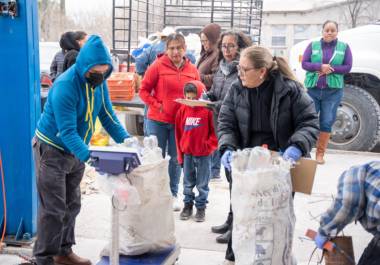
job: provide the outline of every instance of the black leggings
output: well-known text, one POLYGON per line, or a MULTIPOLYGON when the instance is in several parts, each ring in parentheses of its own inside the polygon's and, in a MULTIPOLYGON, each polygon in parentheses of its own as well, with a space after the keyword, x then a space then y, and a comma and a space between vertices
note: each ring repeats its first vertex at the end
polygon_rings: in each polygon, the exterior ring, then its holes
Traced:
POLYGON ((375 236, 374 237, 364 251, 358 263, 358 265, 379 265, 380 263, 380 234, 379 234, 375 236))

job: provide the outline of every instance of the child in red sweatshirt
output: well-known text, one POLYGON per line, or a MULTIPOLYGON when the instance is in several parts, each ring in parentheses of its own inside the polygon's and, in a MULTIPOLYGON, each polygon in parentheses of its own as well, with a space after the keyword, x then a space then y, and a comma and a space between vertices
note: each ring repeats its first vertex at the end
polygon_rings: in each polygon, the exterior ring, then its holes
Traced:
MULTIPOLYGON (((217 149, 217 140, 213 123, 213 114, 211 110, 205 107, 193 107, 182 105, 176 114, 175 125, 175 130, 178 164, 183 165, 184 175, 184 207, 180 215, 180 220, 187 220, 192 216, 194 201, 197 210, 194 221, 201 222, 205 221, 205 211, 209 189, 208 185, 211 173, 211 154, 217 149), (193 189, 196 185, 199 194, 196 198, 193 189)), ((186 99, 199 99, 202 93, 206 89, 203 83, 199 81, 190 81, 184 85, 184 95, 186 99)))

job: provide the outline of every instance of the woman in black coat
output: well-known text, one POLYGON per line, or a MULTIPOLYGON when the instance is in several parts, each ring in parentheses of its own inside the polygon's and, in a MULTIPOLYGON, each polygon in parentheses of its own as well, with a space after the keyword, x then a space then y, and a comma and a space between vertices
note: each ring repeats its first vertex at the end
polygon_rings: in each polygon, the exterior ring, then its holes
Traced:
MULTIPOLYGON (((232 151, 266 144, 270 150, 283 152, 283 158, 295 162, 302 156, 308 156, 316 141, 319 130, 318 125, 318 117, 312 99, 308 96, 303 87, 295 78, 286 61, 280 57, 273 57, 268 49, 261 47, 253 46, 244 50, 241 55, 238 68, 239 80, 233 83, 226 96, 221 107, 218 120, 218 129, 219 149, 222 154, 222 164, 231 172, 231 165, 232 151)), ((229 239, 226 255, 226 262, 235 260, 232 248, 232 241, 229 239)))
MULTIPOLYGON (((214 126, 217 130, 218 125, 217 120, 222 103, 233 82, 234 82, 238 79, 237 66, 239 62, 240 52, 251 45, 252 43, 251 39, 242 32, 228 31, 222 33, 219 43, 219 67, 213 78, 213 84, 210 90, 207 94, 208 98, 213 102, 214 126)), ((232 212, 231 209, 226 221, 224 224, 218 226, 214 226, 210 229, 215 233, 222 234, 215 239, 219 243, 227 243, 231 235, 232 212)), ((220 158, 220 153, 217 149, 212 156, 211 180, 216 180, 221 179, 220 174, 221 163, 220 158)), ((229 183, 231 183, 230 172, 226 171, 226 176, 229 183)))

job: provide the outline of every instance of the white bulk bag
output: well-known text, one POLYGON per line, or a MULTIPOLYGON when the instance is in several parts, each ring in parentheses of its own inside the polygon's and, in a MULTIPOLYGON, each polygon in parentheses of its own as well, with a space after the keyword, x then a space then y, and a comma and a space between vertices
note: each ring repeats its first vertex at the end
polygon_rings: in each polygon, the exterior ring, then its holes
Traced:
MULTIPOLYGON (((145 142, 147 147, 140 150, 142 154, 141 160, 142 164, 127 175, 125 185, 129 185, 136 189, 139 198, 137 200, 128 196, 126 210, 119 212, 119 228, 120 248, 119 253, 126 255, 138 255, 149 252, 160 251, 174 245, 176 241, 174 233, 174 219, 172 207, 172 197, 169 186, 168 165, 168 159, 163 159, 161 149, 157 147, 157 140, 153 141, 155 146, 151 146, 152 141, 145 142), (141 203, 128 203, 128 200, 141 203)), ((109 245, 101 253, 102 256, 109 256, 109 245)))
POLYGON ((261 147, 234 152, 232 166, 232 176, 233 180, 231 200, 234 218, 233 224, 232 243, 232 247, 234 251, 236 265, 289 265, 294 264, 292 256, 292 243, 295 221, 292 196, 292 187, 290 173, 290 163, 280 158, 272 159, 270 151, 261 147))

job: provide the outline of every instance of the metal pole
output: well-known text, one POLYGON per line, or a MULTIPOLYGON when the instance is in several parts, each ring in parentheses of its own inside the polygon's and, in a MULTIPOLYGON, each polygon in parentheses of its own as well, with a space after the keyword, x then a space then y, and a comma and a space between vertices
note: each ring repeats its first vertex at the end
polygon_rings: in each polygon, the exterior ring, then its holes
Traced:
POLYGON ((262 16, 263 4, 262 0, 257 0, 260 10, 260 17, 259 21, 260 21, 259 29, 259 33, 258 44, 262 43, 261 42, 261 34, 262 28, 261 30, 262 26, 262 16))
POLYGON ((250 6, 249 19, 249 26, 248 31, 249 35, 251 34, 252 22, 252 14, 253 4, 253 0, 251 0, 250 6))
POLYGON ((132 0, 129 0, 129 18, 128 35, 128 58, 127 67, 128 71, 130 70, 131 52, 131 38, 132 28, 131 30, 132 24, 132 0))
MULTIPOLYGON (((149 22, 148 24, 149 18, 149 0, 147 0, 146 5, 147 5, 146 8, 146 38, 148 37, 149 33, 149 22)), ((153 15, 152 18, 153 19, 154 19, 153 15)), ((154 8, 153 9, 154 11, 154 8)))
POLYGON ((231 0, 231 21, 230 25, 231 29, 233 29, 234 23, 234 0, 231 0))
POLYGON ((166 2, 168 1, 164 0, 164 27, 166 27, 166 4, 167 6, 166 2))
POLYGON ((214 3, 215 5, 214 0, 212 0, 211 3, 211 23, 215 22, 214 21, 214 3))
POLYGON ((111 241, 110 260, 110 264, 113 265, 119 265, 119 210, 117 206, 118 202, 118 200, 115 195, 111 198, 112 210, 111 208, 112 213, 111 228, 111 241))
POLYGON ((115 0, 113 0, 113 4, 112 17, 112 46, 114 51, 116 49, 115 44, 115 36, 116 38, 115 33, 115 0))

